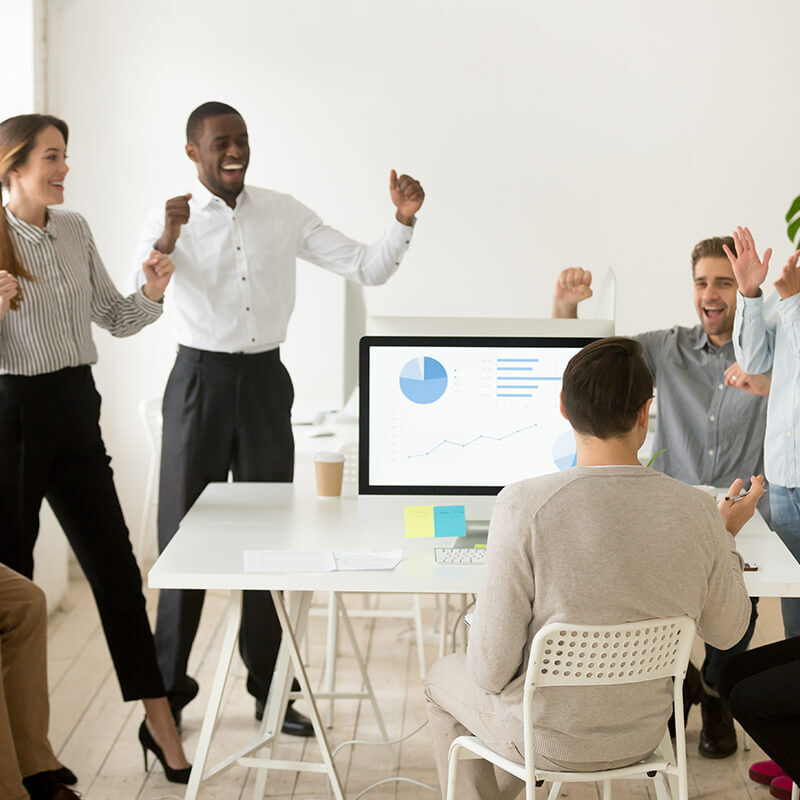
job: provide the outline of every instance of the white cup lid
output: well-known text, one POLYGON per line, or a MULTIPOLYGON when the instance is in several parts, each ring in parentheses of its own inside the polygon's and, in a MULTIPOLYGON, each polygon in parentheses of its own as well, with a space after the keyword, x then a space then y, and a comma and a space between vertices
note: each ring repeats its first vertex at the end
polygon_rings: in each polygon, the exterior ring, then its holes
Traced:
POLYGON ((316 454, 315 461, 325 463, 343 463, 345 460, 345 456, 338 452, 321 452, 316 454))

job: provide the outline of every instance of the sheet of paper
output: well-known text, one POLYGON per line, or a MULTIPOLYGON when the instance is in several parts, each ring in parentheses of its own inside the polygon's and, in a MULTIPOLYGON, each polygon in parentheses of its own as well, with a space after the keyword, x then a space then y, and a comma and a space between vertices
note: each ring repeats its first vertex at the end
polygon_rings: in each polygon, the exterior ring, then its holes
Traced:
POLYGON ((422 506, 406 506, 404 510, 405 518, 405 536, 408 538, 423 538, 434 537, 435 532, 434 523, 434 510, 432 505, 426 505, 422 506))
POLYGON ((402 560, 402 554, 400 550, 384 551, 374 551, 366 549, 354 549, 352 550, 335 551, 334 555, 337 570, 342 571, 369 570, 391 570, 402 560))
POLYGON ((250 573, 283 573, 306 572, 327 572, 336 570, 336 564, 332 550, 311 551, 243 550, 244 571, 250 573))
POLYGON ((465 508, 463 505, 448 505, 446 506, 434 506, 434 527, 435 537, 462 537, 466 536, 466 531, 465 508))

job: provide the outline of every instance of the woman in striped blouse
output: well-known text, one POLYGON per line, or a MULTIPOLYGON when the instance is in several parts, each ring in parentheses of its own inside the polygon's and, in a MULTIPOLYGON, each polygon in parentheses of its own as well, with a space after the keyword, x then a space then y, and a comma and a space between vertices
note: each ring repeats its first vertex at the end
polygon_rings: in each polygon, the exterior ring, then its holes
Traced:
POLYGON ((174 267, 168 257, 154 251, 142 266, 147 280, 142 290, 126 298, 119 293, 102 264, 86 221, 77 213, 47 208, 63 202, 63 182, 68 170, 66 160, 67 124, 52 116, 34 114, 14 117, 0 123, 0 184, 9 191, 8 205, 0 211, 0 561, 31 578, 33 570, 33 546, 38 533, 40 501, 46 497, 68 538, 92 588, 124 699, 143 699, 146 716, 138 732, 147 763, 148 748, 160 759, 170 780, 187 783, 190 770, 165 695, 142 593, 140 574, 133 555, 99 427, 100 398, 93 384, 90 366, 98 358, 90 331, 92 321, 119 337, 133 334, 160 316, 163 293, 174 267))

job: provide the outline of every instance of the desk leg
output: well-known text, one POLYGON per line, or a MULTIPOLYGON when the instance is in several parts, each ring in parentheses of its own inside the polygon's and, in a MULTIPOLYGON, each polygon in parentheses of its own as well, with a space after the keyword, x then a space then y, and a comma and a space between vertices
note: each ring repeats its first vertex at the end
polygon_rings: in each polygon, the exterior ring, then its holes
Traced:
MULTIPOLYGON (((272 596, 282 629, 282 648, 285 644, 289 651, 295 674, 309 708, 310 716, 323 761, 326 766, 331 787, 336 800, 345 800, 339 777, 334 763, 324 727, 297 644, 295 633, 285 606, 281 592, 273 590, 272 596)), ((297 632, 302 636, 305 632, 312 592, 292 593, 287 592, 291 601, 294 594, 299 594, 300 600, 297 609, 297 632)))
POLYGON ((364 660, 353 629, 352 624, 340 594, 334 593, 336 601, 336 616, 341 615, 347 633, 361 674, 362 684, 362 690, 367 692, 383 741, 388 743, 389 739, 381 712, 377 702, 364 660))
POLYGON ((190 778, 184 800, 195 800, 206 767, 211 740, 236 643, 240 620, 242 595, 241 591, 231 591, 229 599, 226 627, 214 679, 195 754, 190 778))
MULTIPOLYGON (((335 688, 335 677, 338 643, 338 593, 330 591, 329 596, 325 672, 325 687, 327 692, 333 693, 335 688)), ((329 699, 327 724, 329 728, 333 726, 334 704, 334 697, 329 699)))

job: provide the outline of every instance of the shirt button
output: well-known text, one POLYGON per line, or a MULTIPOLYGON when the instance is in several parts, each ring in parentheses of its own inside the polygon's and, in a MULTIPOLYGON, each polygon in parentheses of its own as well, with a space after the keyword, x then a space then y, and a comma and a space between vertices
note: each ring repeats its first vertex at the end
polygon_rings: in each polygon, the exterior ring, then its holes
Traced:
POLYGON ((718 385, 718 389, 721 390, 725 389, 724 388, 724 383, 723 385, 722 383, 718 385))
POLYGON ((242 276, 242 281, 245 281, 246 279, 246 277, 244 276, 242 276))
POLYGON ((715 416, 714 415, 710 415, 709 418, 709 420, 713 422, 715 420, 715 416))
POLYGON ((236 247, 237 251, 239 251, 242 249, 240 248, 242 247, 238 246, 236 247))
POLYGON ((255 338, 251 338, 251 342, 255 343, 254 342, 256 341, 255 338))
POLYGON ((250 311, 250 307, 246 307, 246 311, 250 312, 248 311, 250 311))
POLYGON ((714 451, 715 450, 711 449, 708 451, 708 455, 712 456, 714 455, 714 451))

